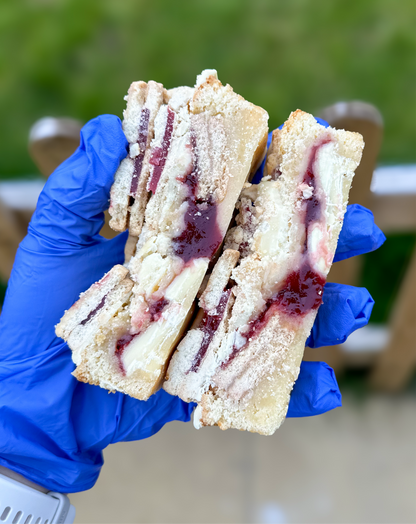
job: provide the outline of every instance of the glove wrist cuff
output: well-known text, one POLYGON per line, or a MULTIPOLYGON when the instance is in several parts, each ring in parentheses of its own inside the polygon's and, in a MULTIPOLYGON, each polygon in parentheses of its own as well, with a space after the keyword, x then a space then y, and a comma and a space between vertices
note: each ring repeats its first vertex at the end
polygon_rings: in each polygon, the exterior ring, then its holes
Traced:
POLYGON ((72 524, 75 517, 75 508, 71 505, 67 496, 63 494, 54 492, 43 493, 18 481, 8 477, 0 473, 0 491, 1 495, 0 504, 0 521, 5 524, 13 523, 48 524, 72 524))

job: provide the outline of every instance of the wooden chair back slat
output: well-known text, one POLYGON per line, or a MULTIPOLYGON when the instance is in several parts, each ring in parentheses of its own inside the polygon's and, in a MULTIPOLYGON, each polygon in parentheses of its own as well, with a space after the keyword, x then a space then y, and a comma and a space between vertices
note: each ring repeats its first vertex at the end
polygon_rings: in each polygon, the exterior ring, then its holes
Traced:
POLYGON ((416 364, 416 248, 402 283, 391 314, 390 325, 391 340, 384 351, 379 354, 370 378, 370 384, 374 389, 392 392, 396 392, 404 388, 412 377, 416 364))

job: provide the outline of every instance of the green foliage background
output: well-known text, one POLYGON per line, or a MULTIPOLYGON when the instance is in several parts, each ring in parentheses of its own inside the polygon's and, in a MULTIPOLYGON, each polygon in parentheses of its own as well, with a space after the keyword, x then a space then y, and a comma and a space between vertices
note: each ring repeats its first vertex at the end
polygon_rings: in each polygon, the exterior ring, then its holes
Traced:
POLYGON ((205 68, 216 68, 223 83, 229 83, 247 99, 266 108, 270 115, 270 126, 275 127, 284 121, 290 112, 298 107, 313 113, 326 105, 341 100, 361 99, 375 104, 385 117, 385 138, 381 155, 381 162, 415 162, 416 99, 414 95, 415 79, 415 0, 171 0, 2 0, 0 6, 0 178, 18 177, 37 172, 27 153, 27 132, 35 120, 46 115, 75 117, 85 121, 101 113, 114 113, 121 116, 124 105, 123 97, 131 81, 152 79, 162 82, 168 87, 195 83, 196 74, 205 68))
MULTIPOLYGON (((280 125, 294 109, 299 108, 316 114, 321 108, 338 101, 359 99, 375 104, 382 112, 385 122, 385 133, 380 159, 382 163, 416 162, 416 4, 413 0, 50 0, 0 0, 0 179, 26 177, 38 173, 27 152, 28 131, 36 120, 44 116, 70 116, 86 121, 102 113, 122 114, 125 104, 123 98, 132 80, 156 80, 168 87, 194 84, 197 74, 206 68, 216 68, 223 83, 230 83, 236 91, 249 100, 264 107, 269 112, 271 129, 280 125)), ((385 323, 415 243, 415 235, 392 235, 380 250, 365 257, 362 284, 370 289, 376 301, 372 321, 385 323)), ((4 296, 5 284, 0 282, 0 304, 4 296)))

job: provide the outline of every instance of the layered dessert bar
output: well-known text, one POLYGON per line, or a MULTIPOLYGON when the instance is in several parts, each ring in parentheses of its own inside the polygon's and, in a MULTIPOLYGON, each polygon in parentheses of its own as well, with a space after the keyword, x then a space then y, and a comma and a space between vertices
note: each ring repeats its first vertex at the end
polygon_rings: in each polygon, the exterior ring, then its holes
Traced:
POLYGON ((310 332, 322 299, 323 287, 333 259, 347 204, 348 195, 354 173, 360 161, 364 144, 361 135, 325 127, 316 122, 313 116, 299 110, 292 113, 282 129, 274 131, 262 181, 257 185, 246 184, 237 205, 236 225, 227 234, 223 253, 216 264, 199 302, 200 309, 193 325, 179 345, 170 362, 164 387, 169 393, 177 395, 187 402, 197 401, 194 422, 196 426, 217 425, 222 429, 235 428, 270 435, 279 427, 286 415, 291 391, 298 375, 306 340, 310 332))
POLYGON ((128 92, 123 128, 129 143, 129 155, 120 165, 112 187, 110 204, 111 226, 120 231, 128 228, 131 236, 126 250, 129 260, 125 267, 117 265, 109 274, 126 272, 124 279, 115 285, 113 292, 118 293, 121 285, 129 288, 124 301, 111 309, 112 316, 101 323, 101 314, 105 309, 110 296, 104 288, 106 277, 95 285, 65 314, 57 328, 57 334, 67 340, 76 358, 74 375, 80 380, 123 392, 140 399, 146 399, 160 387, 171 354, 191 318, 195 299, 210 262, 222 243, 232 218, 236 202, 247 179, 259 166, 266 152, 268 115, 263 109, 248 102, 219 82, 215 70, 208 70, 199 75, 195 88, 183 87, 167 90, 160 84, 139 82, 132 84, 128 92), (82 314, 76 314, 83 300, 82 314), (72 336, 83 331, 83 336, 72 336))

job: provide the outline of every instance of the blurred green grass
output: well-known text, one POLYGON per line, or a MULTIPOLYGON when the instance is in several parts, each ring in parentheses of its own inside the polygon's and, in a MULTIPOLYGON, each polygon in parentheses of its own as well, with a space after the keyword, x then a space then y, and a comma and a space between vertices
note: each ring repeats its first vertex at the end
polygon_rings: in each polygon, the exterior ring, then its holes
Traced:
MULTIPOLYGON (((132 80, 157 80, 169 87, 194 84, 196 75, 206 68, 216 68, 223 83, 230 83, 236 91, 249 100, 264 107, 269 112, 271 129, 280 125, 295 108, 314 113, 336 101, 358 99, 372 103, 380 109, 386 122, 380 163, 400 163, 416 162, 416 60, 416 10, 414 0, 239 0, 151 0, 17 0, 13 2, 0 1, 0 112, 2 119, 0 130, 0 179, 27 177, 38 172, 27 152, 28 131, 36 120, 44 116, 69 116, 86 121, 102 113, 122 114, 125 105, 123 98, 132 80)), ((365 256, 361 285, 369 289, 375 300, 372 322, 386 322, 416 240, 415 234, 405 235, 390 235, 382 248, 365 256)), ((342 378, 359 391, 368 391, 361 375, 367 371, 351 371, 342 378)), ((0 305, 4 298, 6 284, 0 281, 0 305)))
POLYGON ((415 162, 416 107, 415 88, 415 0, 340 0, 336 2, 328 0, 193 0, 178 1, 156 0, 149 2, 141 0, 21 0, 13 2, 0 2, 0 112, 3 121, 0 130, 0 178, 20 177, 37 172, 27 153, 28 130, 35 120, 44 116, 71 116, 86 121, 101 113, 113 113, 121 116, 125 104, 123 98, 131 81, 155 79, 170 87, 186 84, 193 85, 197 74, 204 68, 216 68, 223 83, 229 83, 247 99, 266 108, 270 115, 270 127, 276 127, 297 107, 316 113, 320 108, 340 100, 360 99, 376 104, 385 118, 385 135, 380 162, 415 162))

